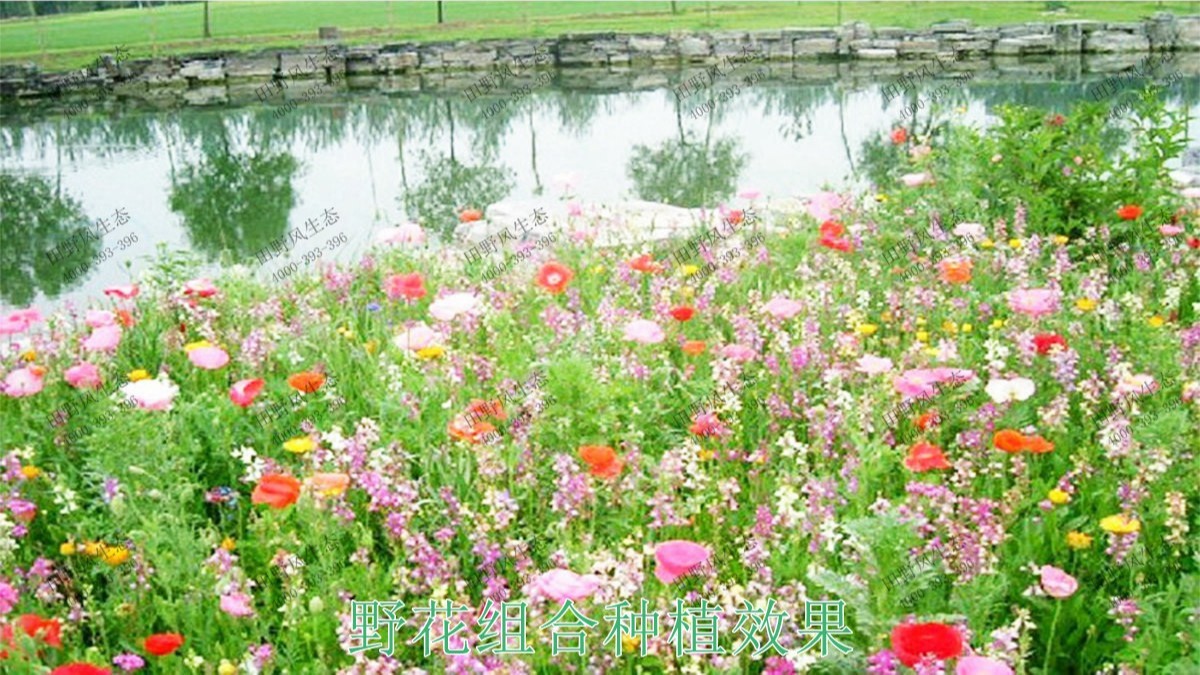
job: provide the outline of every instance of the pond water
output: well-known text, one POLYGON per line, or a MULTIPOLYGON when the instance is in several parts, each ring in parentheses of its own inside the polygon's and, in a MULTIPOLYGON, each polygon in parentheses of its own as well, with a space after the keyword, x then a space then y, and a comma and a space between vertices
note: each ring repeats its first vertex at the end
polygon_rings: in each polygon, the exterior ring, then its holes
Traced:
MULTIPOLYGON (((194 251, 211 268, 242 263, 267 278, 291 261, 354 261, 371 243, 377 230, 420 218, 431 232, 449 232, 459 210, 509 199, 571 197, 588 203, 642 198, 686 207, 711 206, 747 190, 778 197, 802 196, 849 180, 867 144, 885 142, 887 131, 905 121, 900 110, 944 82, 884 103, 883 85, 891 80, 788 81, 773 64, 769 76, 732 92, 737 80, 716 83, 708 93, 680 100, 673 91, 687 74, 669 71, 661 84, 577 88, 546 76, 527 92, 471 100, 462 92, 383 94, 377 90, 346 92, 289 107, 268 104, 155 108, 140 102, 117 102, 98 114, 63 115, 48 111, 8 110, 0 118, 0 175, 4 182, 0 310, 33 305, 45 311, 98 296, 105 286, 129 283, 161 247, 194 251), (290 237, 287 254, 276 255, 271 247, 290 237), (708 110, 696 107, 710 96, 719 100, 708 110), (55 193, 69 199, 53 206, 55 193)), ((1027 81, 981 77, 948 89, 940 112, 985 124, 997 104, 1022 103, 1062 110, 1085 96, 1099 76, 1027 81)), ((1199 114, 1200 80, 1190 77, 1175 82, 1163 94, 1171 104, 1199 114)), ((917 128, 929 122, 930 106, 917 113, 917 128)), ((1189 138, 1200 131, 1193 118, 1189 138)))

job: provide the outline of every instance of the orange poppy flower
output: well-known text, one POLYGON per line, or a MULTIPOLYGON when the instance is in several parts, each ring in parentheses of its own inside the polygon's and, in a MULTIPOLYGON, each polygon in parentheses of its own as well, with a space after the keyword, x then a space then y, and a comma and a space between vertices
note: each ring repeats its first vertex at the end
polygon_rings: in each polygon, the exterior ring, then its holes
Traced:
POLYGON ((1117 210, 1118 217, 1124 220, 1136 220, 1143 214, 1144 210, 1141 206, 1134 204, 1125 204, 1117 210))
POLYGON ((252 493, 251 500, 253 504, 265 504, 275 509, 282 509, 296 502, 300 494, 301 484, 296 478, 280 474, 266 474, 260 478, 259 482, 252 493))
POLYGON ((292 388, 304 393, 315 393, 324 383, 326 378, 322 373, 310 371, 306 371, 291 375, 288 379, 288 383, 292 388))
POLYGON ((625 463, 610 446, 600 446, 586 445, 579 447, 578 451, 581 459, 589 465, 589 473, 594 477, 607 479, 614 478, 620 474, 625 463))
POLYGON ((652 254, 644 254, 632 260, 627 264, 634 270, 645 273, 655 273, 662 270, 662 265, 654 261, 652 254))
POLYGON ((471 444, 477 444, 481 441, 483 437, 494 432, 496 428, 491 424, 486 422, 478 421, 473 424, 468 423, 465 416, 458 416, 448 424, 447 431, 455 439, 464 441, 471 444))
POLYGON ((562 293, 572 279, 574 275, 573 271, 565 266, 555 261, 551 261, 546 263, 539 272, 536 281, 537 284, 548 291, 555 294, 562 293))
POLYGON ((1024 441, 1023 450, 1037 454, 1043 454, 1053 451, 1055 447, 1053 443, 1045 439, 1039 435, 1024 437, 1024 441))
POLYGON ((115 313, 120 323, 126 327, 132 327, 136 323, 131 313, 125 309, 118 309, 115 313))
POLYGON ((172 653, 181 647, 184 643, 184 638, 181 634, 175 633, 164 633, 151 635, 144 640, 144 647, 147 652, 156 656, 164 656, 172 653))
POLYGON ((477 399, 472 399, 466 411, 467 415, 476 418, 490 417, 497 420, 502 421, 507 420, 507 415, 502 406, 502 402, 498 400, 488 401, 477 399))
POLYGON ((937 411, 929 411, 918 416, 915 421, 915 424, 921 431, 925 431, 939 423, 939 417, 937 411))
POLYGON ((1026 440, 1023 434, 1011 429, 1005 429, 995 433, 993 439, 993 443, 996 448, 1009 453, 1017 453, 1021 451, 1025 448, 1026 440))
POLYGON ((701 354, 706 350, 706 344, 704 341, 692 340, 683 342, 682 351, 686 354, 693 356, 701 354))
POLYGON ((319 472, 313 474, 307 481, 309 486, 314 490, 324 495, 329 496, 337 495, 343 493, 348 487, 350 483, 350 478, 348 474, 344 473, 327 473, 319 472))
POLYGON ((939 447, 923 441, 915 444, 909 449, 908 455, 904 461, 905 467, 915 472, 922 472, 934 469, 947 469, 952 468, 943 452, 939 447))
POLYGON ((460 213, 459 217, 460 223, 474 222, 482 219, 483 213, 476 209, 465 209, 460 213))
POLYGON ((961 259, 959 260, 944 260, 939 263, 940 279, 944 282, 950 284, 961 284, 970 282, 972 277, 971 273, 973 265, 972 261, 968 259, 961 259))

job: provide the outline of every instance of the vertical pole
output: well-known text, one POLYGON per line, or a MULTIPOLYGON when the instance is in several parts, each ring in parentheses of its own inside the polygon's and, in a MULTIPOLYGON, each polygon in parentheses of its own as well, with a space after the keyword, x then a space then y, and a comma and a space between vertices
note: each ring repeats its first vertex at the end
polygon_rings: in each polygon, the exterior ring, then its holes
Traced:
POLYGON ((208 0, 205 0, 204 5, 204 38, 211 38, 210 27, 209 2, 208 0))
POLYGON ((437 23, 441 25, 444 21, 443 6, 443 0, 437 0, 437 23))

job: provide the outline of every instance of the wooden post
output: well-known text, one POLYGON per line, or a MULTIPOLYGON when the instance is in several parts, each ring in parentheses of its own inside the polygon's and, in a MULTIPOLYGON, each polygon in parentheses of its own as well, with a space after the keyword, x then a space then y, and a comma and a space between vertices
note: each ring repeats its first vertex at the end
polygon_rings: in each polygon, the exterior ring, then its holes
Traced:
POLYGON ((204 5, 204 38, 211 38, 210 27, 209 0, 205 0, 204 5))
POLYGON ((443 0, 437 0, 437 24, 444 24, 443 4, 443 0))

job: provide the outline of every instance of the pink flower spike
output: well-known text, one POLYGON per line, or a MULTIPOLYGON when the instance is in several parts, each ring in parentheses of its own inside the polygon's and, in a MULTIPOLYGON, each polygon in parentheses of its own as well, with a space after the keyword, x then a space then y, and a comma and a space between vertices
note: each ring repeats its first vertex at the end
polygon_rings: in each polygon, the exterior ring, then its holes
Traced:
POLYGON ((103 381, 98 367, 93 364, 85 362, 81 362, 65 370, 64 378, 71 387, 78 389, 84 389, 86 388, 97 389, 101 388, 103 381))
POLYGON ((244 379, 239 381, 232 385, 229 392, 230 400, 236 405, 243 408, 248 407, 260 393, 265 385, 265 380, 258 378, 253 379, 244 379))
POLYGON ((113 286, 102 289, 105 295, 117 297, 123 299, 131 299, 135 298, 139 295, 140 291, 139 287, 135 284, 131 285, 113 286))
POLYGON ((694 571, 708 560, 710 556, 709 550, 705 547, 690 541, 682 540, 672 540, 660 544, 655 550, 655 556, 657 564, 654 575, 664 584, 670 584, 680 577, 694 571))
POLYGON ((188 358, 195 366, 207 370, 216 370, 224 366, 229 362, 230 358, 227 352, 218 347, 202 347, 190 350, 188 353, 188 358))

